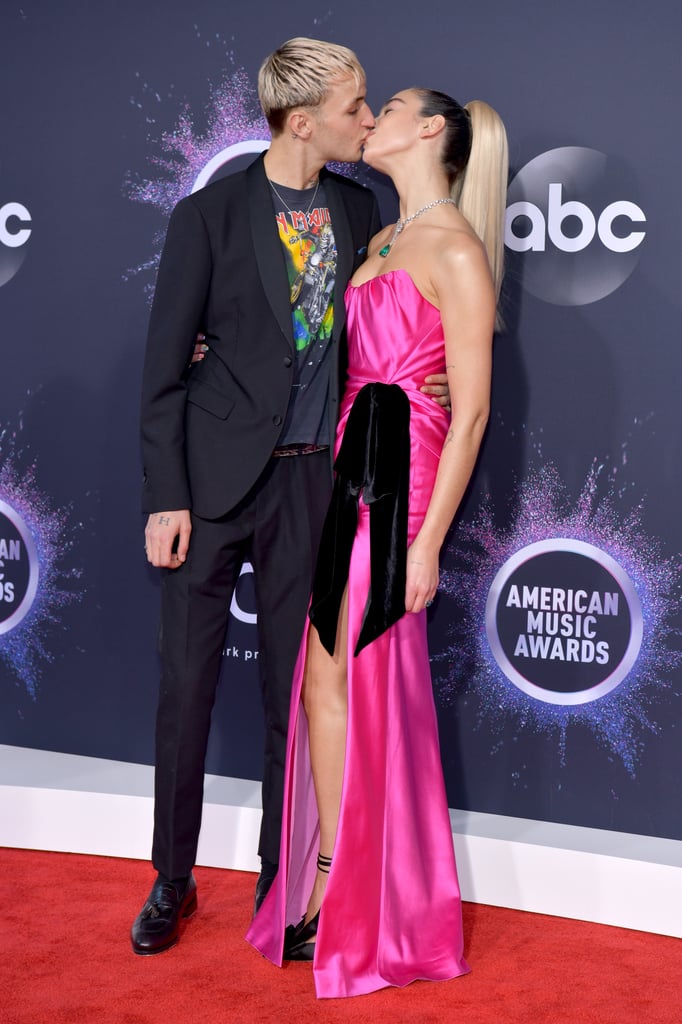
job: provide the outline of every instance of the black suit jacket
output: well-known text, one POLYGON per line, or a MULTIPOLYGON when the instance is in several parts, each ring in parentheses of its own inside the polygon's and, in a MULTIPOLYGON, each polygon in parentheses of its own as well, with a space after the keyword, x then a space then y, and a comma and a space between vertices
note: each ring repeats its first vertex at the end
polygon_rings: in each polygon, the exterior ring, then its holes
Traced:
MULTIPOLYGON (((182 200, 172 213, 160 265, 149 329, 142 388, 142 436, 144 471, 143 510, 151 512, 189 508, 203 518, 217 518, 233 508, 257 480, 275 447, 285 419, 294 367, 294 344, 288 279, 262 156, 245 170, 220 180, 182 200), (187 371, 197 331, 205 333, 209 350, 203 361, 187 371)), ((332 438, 337 417, 345 348, 344 288, 356 268, 364 259, 369 239, 379 228, 378 208, 372 192, 342 176, 323 170, 322 177, 338 250, 329 411, 332 438)))

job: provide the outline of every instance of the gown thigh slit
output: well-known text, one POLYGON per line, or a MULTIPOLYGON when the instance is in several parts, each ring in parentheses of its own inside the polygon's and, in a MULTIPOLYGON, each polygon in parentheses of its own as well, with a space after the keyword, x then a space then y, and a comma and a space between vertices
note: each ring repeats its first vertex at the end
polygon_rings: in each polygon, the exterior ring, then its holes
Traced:
MULTIPOLYGON (((461 903, 442 768, 428 654, 425 612, 405 615, 356 653, 370 586, 370 508, 361 498, 348 571, 348 715, 340 812, 331 868, 321 909, 313 965, 314 984, 319 998, 358 995, 389 986, 403 986, 417 979, 445 980, 468 972, 463 953, 461 903)), ((347 291, 349 355, 349 375, 337 437, 338 447, 355 397, 366 384, 379 381, 399 385, 409 397, 410 469, 407 541, 412 542, 426 513, 450 416, 418 390, 427 374, 444 371, 444 339, 438 310, 422 297, 405 271, 392 271, 347 291)), ((288 737, 282 838, 278 876, 246 935, 249 941, 274 963, 282 964, 284 928, 302 918, 314 883, 319 842, 319 823, 310 766, 307 723, 300 701, 308 638, 306 629, 295 670, 288 737)))

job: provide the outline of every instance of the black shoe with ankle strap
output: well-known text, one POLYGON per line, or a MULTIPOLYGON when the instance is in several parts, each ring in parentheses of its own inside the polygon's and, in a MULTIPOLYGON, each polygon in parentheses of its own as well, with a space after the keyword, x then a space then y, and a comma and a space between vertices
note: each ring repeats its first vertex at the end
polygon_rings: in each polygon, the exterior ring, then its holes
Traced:
MULTIPOLYGON (((320 910, 305 924, 305 914, 297 926, 289 925, 286 930, 283 955, 283 959, 291 961, 301 961, 312 962, 314 958, 315 940, 319 924, 320 910)), ((317 861, 317 869, 325 874, 329 874, 333 858, 318 854, 317 861)))

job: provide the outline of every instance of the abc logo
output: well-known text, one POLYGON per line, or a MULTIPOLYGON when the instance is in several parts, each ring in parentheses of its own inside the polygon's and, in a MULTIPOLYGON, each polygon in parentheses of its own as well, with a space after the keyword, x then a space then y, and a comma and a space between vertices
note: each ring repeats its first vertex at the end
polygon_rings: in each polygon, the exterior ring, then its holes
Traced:
POLYGON ((255 596, 253 584, 253 565, 249 562, 244 562, 241 569, 239 579, 232 598, 230 610, 232 615, 238 620, 244 623, 253 625, 257 624, 257 614, 246 609, 255 604, 255 596))
POLYGON ((269 141, 261 140, 244 140, 227 147, 210 159, 197 176, 192 188, 192 194, 223 175, 221 172, 226 165, 236 159, 253 154, 259 154, 269 147, 269 141))
POLYGON ((0 207, 0 287, 12 279, 20 268, 25 256, 25 246, 32 232, 30 212, 22 204, 15 202, 8 202, 0 207))
POLYGON ((645 237, 646 217, 641 207, 630 198, 634 189, 623 173, 604 153, 581 147, 565 147, 546 152, 528 163, 513 180, 509 189, 504 244, 522 260, 522 279, 524 287, 538 298, 557 305, 584 305, 605 297, 620 287, 633 271, 639 259, 639 249, 645 237))

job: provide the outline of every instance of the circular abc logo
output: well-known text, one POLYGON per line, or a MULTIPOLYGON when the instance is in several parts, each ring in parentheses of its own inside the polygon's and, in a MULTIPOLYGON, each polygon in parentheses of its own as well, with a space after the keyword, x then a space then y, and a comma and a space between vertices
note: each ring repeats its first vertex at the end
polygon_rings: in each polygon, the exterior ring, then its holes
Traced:
POLYGON ((8 202, 0 207, 0 287, 12 279, 18 271, 24 260, 26 252, 25 246, 32 232, 30 213, 24 205, 16 202, 8 202))
POLYGON ((230 612, 238 620, 244 623, 253 625, 257 624, 257 613, 248 609, 255 606, 255 592, 253 580, 253 565, 249 562, 244 562, 242 566, 235 590, 232 597, 230 612))
POLYGON ((633 187, 615 161, 598 151, 581 147, 563 147, 546 152, 532 160, 516 175, 509 187, 505 229, 505 245, 515 253, 522 254, 522 282, 525 289, 544 301, 559 305, 583 305, 602 299, 620 287, 634 270, 645 235, 646 215, 632 197, 633 187))
POLYGON ((560 705, 580 705, 599 699, 614 690, 627 676, 639 655, 643 632, 642 609, 634 586, 620 565, 601 549, 576 539, 554 538, 529 545, 516 552, 499 570, 489 591, 486 609, 486 632, 492 653, 505 676, 527 695, 544 702, 560 705))
POLYGON ((209 160, 197 176, 192 188, 192 194, 201 188, 222 176, 220 172, 225 165, 244 156, 261 153, 269 147, 269 141, 261 140, 244 140, 226 147, 209 160))
POLYGON ((33 538, 23 520, 13 508, 0 500, 0 635, 8 632, 19 624, 29 611, 37 592, 39 573, 37 552, 33 538))

